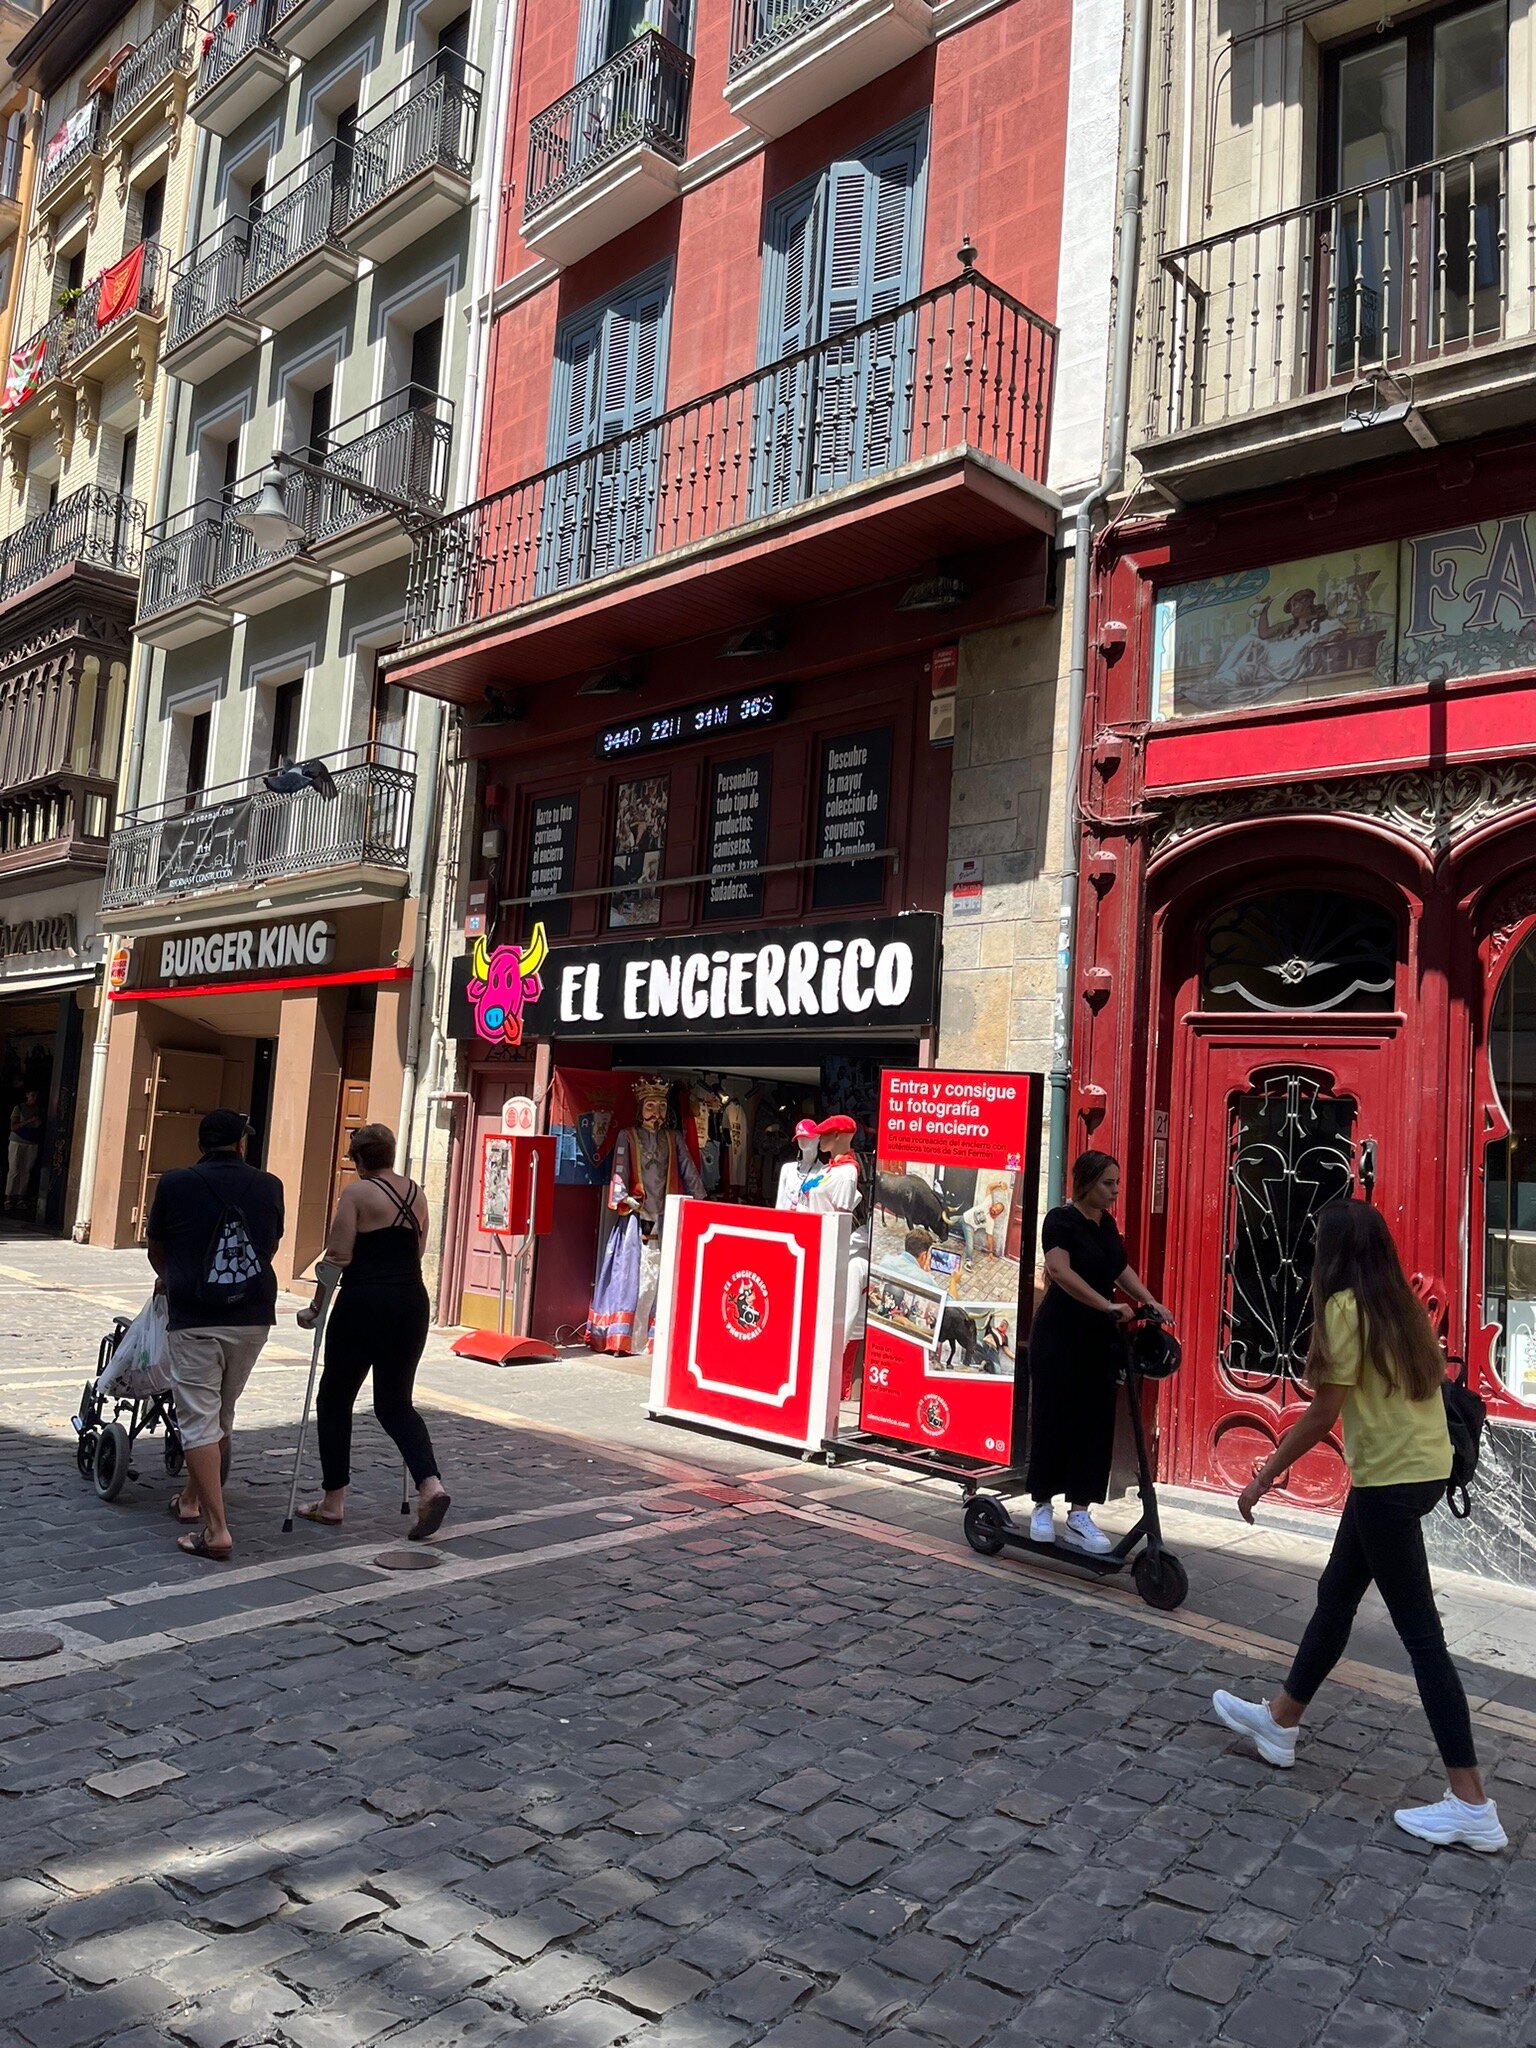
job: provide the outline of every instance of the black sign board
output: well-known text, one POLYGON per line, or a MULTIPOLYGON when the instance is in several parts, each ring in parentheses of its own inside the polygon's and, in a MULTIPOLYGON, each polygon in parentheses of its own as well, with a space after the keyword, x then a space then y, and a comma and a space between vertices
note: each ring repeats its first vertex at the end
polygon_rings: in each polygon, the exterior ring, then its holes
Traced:
MULTIPOLYGON (((892 737, 889 727, 827 738, 823 743, 818 787, 815 852, 818 859, 873 853, 887 845, 892 737)), ((885 863, 877 860, 843 860, 816 870, 812 901, 817 909, 845 907, 878 899, 884 891, 885 863)))
POLYGON ((670 711, 638 715, 621 724, 602 729, 597 736, 596 750, 600 759, 620 758, 677 745, 684 745, 766 725, 785 717, 790 707, 790 691, 781 685, 726 695, 670 711))
POLYGON ((534 799, 530 808, 528 853, 525 892, 537 910, 530 910, 530 924, 535 916, 542 921, 549 936, 562 936, 569 931, 571 908, 567 895, 574 885, 578 797, 573 794, 534 799), (547 900, 564 897, 568 900, 547 900))
POLYGON ((708 919, 761 916, 763 906, 763 879, 751 871, 761 869, 766 856, 769 798, 772 757, 766 754, 715 764, 711 778, 705 870, 711 878, 704 887, 703 915, 708 919))
MULTIPOLYGON (((929 912, 898 916, 576 945, 552 949, 540 968, 541 992, 522 1012, 524 1036, 555 1041, 760 1034, 916 1031, 936 1020, 941 919, 929 912)), ((472 969, 467 955, 452 963, 448 1027, 455 1038, 474 1039, 477 1033, 465 990, 472 969)), ((531 921, 510 943, 526 944, 536 920, 531 921)))

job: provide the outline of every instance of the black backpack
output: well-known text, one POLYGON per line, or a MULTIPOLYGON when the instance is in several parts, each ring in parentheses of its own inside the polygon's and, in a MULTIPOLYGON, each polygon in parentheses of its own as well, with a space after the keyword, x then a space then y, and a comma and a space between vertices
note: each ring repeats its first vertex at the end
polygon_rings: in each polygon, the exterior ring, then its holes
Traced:
POLYGON ((1466 1361, 1454 1359, 1448 1362, 1460 1368, 1455 1377, 1448 1376, 1441 1385, 1452 1452, 1452 1466, 1446 1489, 1447 1503, 1456 1519, 1466 1519, 1470 1513, 1469 1488, 1475 1477, 1479 1460, 1481 1441, 1486 1421, 1486 1403, 1469 1388, 1466 1361))
POLYGON ((193 1294, 197 1306, 215 1325, 224 1318, 220 1313, 243 1306, 267 1268, 253 1241, 248 1218, 239 1206, 229 1201, 200 1168, 192 1168, 218 1202, 218 1214, 199 1264, 193 1294))

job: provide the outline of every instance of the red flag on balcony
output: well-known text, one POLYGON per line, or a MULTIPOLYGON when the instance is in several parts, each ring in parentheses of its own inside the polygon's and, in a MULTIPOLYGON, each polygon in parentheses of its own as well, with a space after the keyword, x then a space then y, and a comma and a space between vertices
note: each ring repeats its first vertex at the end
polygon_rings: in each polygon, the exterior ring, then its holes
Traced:
POLYGON ((143 277, 145 250, 142 242, 117 263, 102 273, 97 304, 96 323, 98 330, 104 329, 137 304, 143 277))
POLYGON ((40 373, 46 346, 46 333, 39 333, 11 353, 0 410, 10 412, 27 402, 39 387, 40 373))

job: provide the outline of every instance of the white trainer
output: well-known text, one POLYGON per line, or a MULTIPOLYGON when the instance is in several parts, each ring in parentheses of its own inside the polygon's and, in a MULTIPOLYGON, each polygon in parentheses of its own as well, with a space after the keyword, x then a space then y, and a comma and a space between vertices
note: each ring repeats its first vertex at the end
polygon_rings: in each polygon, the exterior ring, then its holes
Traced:
POLYGON ((1030 1518, 1029 1535, 1031 1541, 1042 1544, 1053 1543, 1056 1539, 1054 1508, 1049 1503, 1035 1506, 1030 1518))
POLYGON ((1221 1689, 1213 1693, 1212 1704, 1218 1719, 1230 1730, 1251 1740, 1263 1760, 1278 1768, 1287 1769, 1293 1767, 1296 1760, 1297 1730, 1284 1728, 1275 1721, 1267 1703, 1249 1703, 1221 1689))
POLYGON ((1449 1794, 1432 1805, 1398 1810, 1393 1814, 1396 1824, 1411 1835, 1437 1845, 1460 1844, 1481 1853, 1495 1853, 1507 1847, 1508 1837, 1499 1820, 1495 1803, 1487 1799, 1480 1805, 1473 1805, 1449 1794))
POLYGON ((1065 1544, 1089 1554, 1102 1555, 1109 1553, 1114 1548, 1112 1539, 1096 1525, 1089 1511, 1085 1509, 1069 1511, 1061 1541, 1065 1544))

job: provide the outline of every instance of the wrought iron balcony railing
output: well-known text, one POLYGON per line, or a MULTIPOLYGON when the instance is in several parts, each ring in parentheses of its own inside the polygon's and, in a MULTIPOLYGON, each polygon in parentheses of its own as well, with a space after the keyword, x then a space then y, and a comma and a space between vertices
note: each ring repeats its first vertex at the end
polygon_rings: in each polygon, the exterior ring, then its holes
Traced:
POLYGON ((58 312, 13 352, 0 404, 0 419, 16 413, 41 390, 61 374, 74 324, 74 309, 72 305, 58 312))
POLYGON ((205 237, 172 268, 169 320, 166 347, 172 351, 222 316, 236 308, 245 290, 245 269, 250 227, 244 218, 230 218, 205 237))
POLYGON ((291 266, 327 244, 337 242, 345 211, 351 151, 348 145, 332 139, 315 150, 267 193, 259 216, 250 223, 244 278, 244 296, 252 295, 291 266))
POLYGON ((99 93, 57 129, 44 148, 39 190, 42 199, 46 200, 78 166, 100 149, 106 126, 106 102, 99 93))
POLYGON ((726 74, 732 81, 765 57, 790 44, 848 4, 848 0, 733 0, 730 50, 726 74))
POLYGON ((347 201, 347 219, 357 219, 429 168, 440 167, 468 178, 473 170, 484 81, 478 68, 442 52, 415 71, 364 117, 354 143, 347 201))
POLYGON ((324 757, 334 792, 328 796, 311 787, 289 792, 269 791, 260 775, 208 790, 190 810, 180 798, 144 808, 124 820, 110 839, 102 907, 115 910, 297 876, 365 865, 404 872, 408 869, 416 758, 407 751, 374 743, 324 757))
POLYGON ((73 325, 66 345, 65 362, 83 356, 106 333, 134 312, 157 317, 164 309, 165 283, 169 267, 168 252, 157 242, 144 243, 137 287, 129 293, 120 289, 110 292, 103 290, 112 272, 105 273, 89 282, 73 305, 73 325))
POLYGON ((150 533, 145 547, 137 617, 142 622, 158 618, 184 604, 210 598, 221 580, 221 561, 226 508, 219 500, 202 501, 150 533))
POLYGON ((204 21, 201 42, 201 55, 197 84, 197 91, 205 92, 221 82, 249 52, 269 43, 269 28, 273 0, 235 0, 235 4, 220 0, 204 21))
POLYGON ((10 599, 59 568, 72 563, 87 563, 129 575, 138 574, 144 531, 144 509, 138 501, 97 485, 78 488, 44 513, 26 523, 0 543, 0 601, 10 599))
POLYGON ((530 122, 524 224, 594 175, 631 146, 641 142, 677 164, 684 159, 693 59, 655 30, 648 30, 530 122))
POLYGON ((1334 386, 1345 387, 1377 367, 1408 371, 1511 340, 1536 338, 1536 129, 1208 237, 1162 257, 1153 323, 1153 359, 1146 429, 1149 440, 1239 419, 1334 386))
POLYGON ((320 464, 335 483, 305 476, 294 480, 308 486, 302 518, 312 538, 325 539, 379 516, 378 510, 348 486, 349 479, 434 515, 440 512, 447 498, 453 410, 450 400, 407 386, 331 429, 320 464))
POLYGON ((973 271, 450 515, 414 544, 407 601, 406 643, 415 644, 511 612, 535 600, 791 511, 836 490, 945 454, 972 454, 1035 482, 1043 481, 1051 418, 1056 329, 973 271))
POLYGON ((189 72, 198 58, 199 18, 189 0, 185 1, 147 36, 123 63, 116 76, 112 104, 112 121, 116 126, 139 107, 160 86, 177 74, 189 72))

